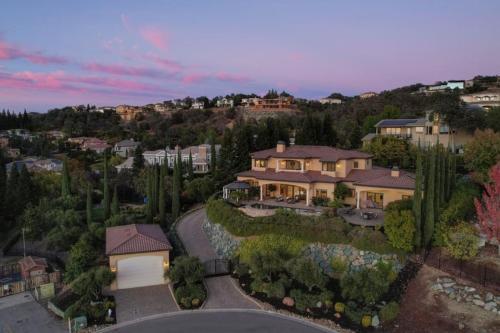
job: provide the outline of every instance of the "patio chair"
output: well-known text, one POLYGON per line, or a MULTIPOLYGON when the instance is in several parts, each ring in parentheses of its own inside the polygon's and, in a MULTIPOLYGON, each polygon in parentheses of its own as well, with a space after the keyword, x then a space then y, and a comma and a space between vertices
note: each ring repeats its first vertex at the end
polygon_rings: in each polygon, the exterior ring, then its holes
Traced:
POLYGON ((275 198, 276 202, 280 202, 284 201, 284 197, 280 195, 275 198))

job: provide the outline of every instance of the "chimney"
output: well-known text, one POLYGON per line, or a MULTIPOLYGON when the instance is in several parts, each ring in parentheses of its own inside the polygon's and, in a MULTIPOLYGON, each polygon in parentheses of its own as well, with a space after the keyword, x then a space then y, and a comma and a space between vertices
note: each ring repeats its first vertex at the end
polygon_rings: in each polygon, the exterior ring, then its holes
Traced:
POLYGON ((393 166, 393 168, 391 170, 391 176, 394 177, 398 177, 400 176, 400 172, 398 167, 397 166, 393 166))
POLYGON ((286 147, 286 145, 284 141, 278 141, 277 144, 276 148, 276 152, 281 153, 285 151, 286 147))
POLYGON ((201 146, 198 146, 198 158, 202 159, 207 160, 207 146, 203 145, 199 145, 201 146))

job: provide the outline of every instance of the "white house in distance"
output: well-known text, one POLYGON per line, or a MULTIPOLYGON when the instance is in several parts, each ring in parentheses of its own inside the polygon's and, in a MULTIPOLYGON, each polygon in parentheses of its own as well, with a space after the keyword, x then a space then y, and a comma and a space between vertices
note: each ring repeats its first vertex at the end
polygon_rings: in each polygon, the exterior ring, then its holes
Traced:
POLYGON ((204 109, 205 105, 206 104, 202 101, 194 101, 191 106, 192 109, 196 109, 200 110, 204 109))
POLYGON ((219 99, 216 101, 216 105, 218 108, 225 107, 231 108, 234 107, 234 100, 226 98, 221 98, 223 99, 219 99))
POLYGON ((338 98, 321 98, 320 100, 319 98, 319 103, 323 104, 342 104, 342 100, 338 98))
POLYGON ((132 155, 137 147, 139 146, 140 142, 133 141, 135 140, 133 139, 129 139, 127 140, 123 140, 115 144, 113 150, 116 154, 122 157, 128 157, 132 155))
MULTIPOLYGON (((150 151, 145 151, 143 155, 145 162, 150 165, 162 165, 166 162, 169 168, 174 168, 174 162, 180 150, 182 162, 187 164, 189 160, 189 156, 191 153, 193 164, 193 171, 196 173, 205 173, 209 172, 211 158, 211 146, 208 144, 202 144, 198 146, 192 146, 181 149, 178 145, 173 149, 169 149, 150 151)), ((215 145, 216 154, 219 154, 221 145, 215 145)))

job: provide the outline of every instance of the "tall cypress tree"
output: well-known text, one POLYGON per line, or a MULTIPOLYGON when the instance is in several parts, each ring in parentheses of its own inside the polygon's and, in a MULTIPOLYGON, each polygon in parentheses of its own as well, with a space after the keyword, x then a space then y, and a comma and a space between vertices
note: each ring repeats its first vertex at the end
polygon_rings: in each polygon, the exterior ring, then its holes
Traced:
POLYGON ((5 215, 12 218, 16 217, 18 213, 20 204, 19 195, 19 172, 16 165, 13 164, 10 171, 7 183, 6 196, 6 208, 5 215))
MULTIPOLYGON (((158 198, 159 212, 159 223, 164 225, 165 221, 166 212, 165 197, 165 186, 166 168, 162 165, 161 170, 160 168, 159 185, 159 194, 158 198)), ((166 165, 166 163, 163 164, 166 165)))
POLYGON ((5 165, 4 161, 0 156, 0 230, 2 229, 3 223, 3 219, 5 216, 6 191, 7 187, 7 177, 5 165))
POLYGON ((179 172, 180 174, 180 169, 179 165, 181 162, 180 160, 176 160, 174 163, 173 185, 172 188, 172 217, 174 220, 179 216, 180 212, 180 179, 179 172))
POLYGON ((417 153, 416 164, 416 168, 415 189, 413 199, 413 211, 415 219, 415 225, 416 229, 414 239, 415 248, 419 249, 422 245, 422 207, 423 175, 423 171, 422 152, 419 142, 417 153))
POLYGON ((435 179, 434 186, 434 213, 435 217, 434 219, 435 223, 438 219, 441 205, 441 195, 439 191, 441 187, 441 182, 442 180, 440 176, 441 174, 441 152, 439 144, 439 140, 438 143, 434 148, 435 154, 435 176, 434 181, 435 179))
POLYGON ((146 172, 146 195, 147 199, 146 206, 146 217, 147 223, 152 223, 153 221, 153 200, 152 179, 152 175, 151 168, 148 168, 146 172))
POLYGON ((114 187, 113 196, 111 204, 111 215, 114 216, 118 215, 120 212, 119 201, 118 197, 117 186, 115 185, 114 187))
POLYGON ((210 144, 210 171, 214 179, 217 171, 216 166, 217 168, 217 162, 216 149, 213 138, 212 137, 210 144))
POLYGON ((17 207, 16 216, 22 212, 28 203, 34 201, 33 184, 30 174, 25 164, 22 165, 21 171, 19 175, 18 183, 16 191, 17 191, 17 196, 18 203, 17 207))
POLYGON ((92 214, 93 207, 92 202, 92 186, 90 182, 87 183, 86 196, 86 221, 89 226, 91 224, 93 219, 92 214))
POLYGON ((106 221, 110 216, 110 192, 109 188, 108 169, 108 152, 109 151, 105 150, 104 155, 104 176, 103 197, 103 201, 104 217, 106 221))
POLYGON ((440 200, 441 206, 442 208, 447 200, 446 194, 447 172, 447 167, 446 160, 447 162, 446 153, 443 147, 441 148, 440 165, 440 179, 441 177, 439 193, 440 191, 440 200))
POLYGON ((425 205, 426 209, 424 229, 423 236, 424 245, 425 247, 429 246, 433 236, 434 230, 435 212, 434 208, 435 200, 435 185, 436 163, 436 158, 435 149, 429 149, 429 165, 428 172, 427 176, 428 180, 426 183, 426 201, 425 205))
POLYGON ((69 170, 67 161, 66 157, 63 161, 62 180, 61 187, 62 185, 61 192, 62 197, 66 197, 71 195, 70 184, 71 182, 69 170))
POLYGON ((188 164, 187 169, 188 167, 188 179, 191 180, 194 178, 193 169, 193 163, 191 151, 190 151, 189 155, 188 164))
POLYGON ((182 180, 184 173, 183 163, 182 158, 181 151, 179 148, 177 155, 177 164, 178 172, 177 177, 181 180, 179 189, 181 189, 182 184, 182 180))

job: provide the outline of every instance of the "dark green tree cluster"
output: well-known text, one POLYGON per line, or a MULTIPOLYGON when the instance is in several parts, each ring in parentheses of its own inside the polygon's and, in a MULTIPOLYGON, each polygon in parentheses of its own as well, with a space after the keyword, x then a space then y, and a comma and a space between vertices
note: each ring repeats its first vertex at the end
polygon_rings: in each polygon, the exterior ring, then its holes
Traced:
POLYGON ((180 156, 180 151, 178 156, 174 163, 173 175, 172 184, 172 219, 174 220, 178 218, 180 214, 181 207, 180 196, 182 188, 183 171, 182 166, 182 160, 180 156))
POLYGON ((456 176, 456 166, 455 155, 438 143, 438 144, 430 148, 423 150, 419 149, 417 154, 416 169, 415 190, 413 200, 413 212, 415 219, 415 224, 416 228, 414 240, 417 249, 428 247, 435 236, 439 221, 439 215, 445 207, 454 189, 456 176))
POLYGON ((164 224, 166 221, 166 186, 165 184, 168 173, 168 165, 165 163, 160 166, 154 166, 146 168, 146 195, 147 199, 146 206, 146 215, 148 223, 152 223, 157 219, 160 224, 164 224))
POLYGON ((337 134, 333 127, 331 115, 327 113, 324 116, 314 115, 312 113, 308 112, 297 130, 296 143, 306 145, 320 145, 335 146, 337 143, 337 134))
POLYGON ((104 154, 104 158, 103 175, 104 173, 103 182, 103 201, 104 219, 106 220, 110 217, 111 213, 111 202, 110 197, 109 180, 108 171, 109 173, 108 160, 108 151, 106 150, 104 154))
POLYGON ((17 113, 12 112, 11 114, 10 110, 3 110, 0 114, 0 130, 16 129, 21 128, 26 129, 30 127, 31 123, 31 118, 27 113, 25 109, 23 113, 17 113))

